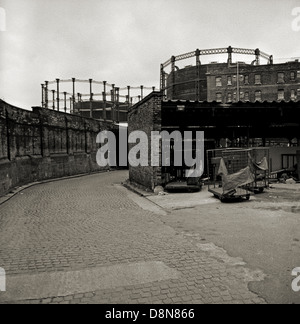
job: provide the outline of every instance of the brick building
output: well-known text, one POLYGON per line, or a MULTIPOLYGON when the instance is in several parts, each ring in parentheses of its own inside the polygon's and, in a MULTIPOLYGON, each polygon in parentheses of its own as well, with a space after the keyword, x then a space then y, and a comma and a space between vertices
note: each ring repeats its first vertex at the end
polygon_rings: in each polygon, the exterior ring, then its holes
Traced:
POLYGON ((261 102, 266 101, 270 102, 277 101, 300 101, 300 62, 297 60, 281 64, 273 64, 273 57, 263 53, 259 49, 255 50, 235 49, 230 48, 205 51, 197 51, 171 58, 162 68, 172 64, 172 68, 171 72, 165 79, 166 84, 161 80, 162 89, 166 90, 166 96, 170 99, 191 100, 228 103, 237 102, 261 102), (200 59, 200 54, 206 55, 213 54, 223 54, 228 53, 228 59, 227 63, 221 63, 201 64, 200 59), (255 54, 255 59, 250 65, 243 62, 232 63, 232 53, 245 54, 255 54), (191 57, 196 56, 197 60, 195 66, 190 66, 180 69, 176 66, 176 61, 191 57), (260 57, 262 54, 264 58, 268 58, 268 64, 260 64, 260 57))
POLYGON ((300 101, 300 63, 297 61, 285 63, 286 64, 252 65, 242 63, 238 63, 229 65, 225 64, 212 64, 207 66, 207 101, 214 101, 227 103, 241 101, 245 102, 266 101, 270 102, 275 101, 300 101))
MULTIPOLYGON (((179 130, 182 134, 186 131, 203 131, 205 135, 205 150, 212 149, 220 147, 220 143, 225 139, 230 141, 230 147, 245 147, 270 146, 270 170, 274 171, 296 165, 297 153, 300 149, 300 101, 296 102, 242 102, 227 104, 212 102, 203 102, 187 100, 165 100, 162 92, 154 92, 129 109, 128 118, 128 129, 129 133, 136 131, 144 131, 150 141, 144 149, 148 151, 148 166, 129 166, 130 181, 139 184, 152 190, 157 186, 166 185, 171 177, 184 177, 184 171, 188 168, 183 165, 181 169, 173 167, 151 166, 152 156, 152 144, 151 132, 159 132, 166 131, 170 133, 179 130), (287 145, 281 145, 284 138, 287 145), (276 143, 275 139, 280 139, 280 143, 276 143)), ((162 159, 162 150, 160 146, 155 158, 162 159)), ((129 149, 136 145, 130 144, 129 149)))

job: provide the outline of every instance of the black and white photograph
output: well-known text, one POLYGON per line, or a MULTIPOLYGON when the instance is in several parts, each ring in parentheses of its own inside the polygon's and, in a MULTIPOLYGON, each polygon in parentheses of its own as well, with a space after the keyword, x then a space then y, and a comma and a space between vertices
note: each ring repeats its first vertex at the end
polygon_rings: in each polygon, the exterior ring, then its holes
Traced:
POLYGON ((201 320, 201 305, 235 304, 300 304, 300 0, 84 0, 0 0, 0 304, 101 304, 100 320, 201 320))

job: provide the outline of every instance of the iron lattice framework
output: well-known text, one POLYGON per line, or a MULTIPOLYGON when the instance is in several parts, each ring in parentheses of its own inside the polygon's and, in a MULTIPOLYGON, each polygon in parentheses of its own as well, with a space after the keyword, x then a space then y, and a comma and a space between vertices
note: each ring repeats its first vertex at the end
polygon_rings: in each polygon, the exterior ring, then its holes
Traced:
POLYGON ((256 65, 260 65, 260 58, 268 60, 268 64, 273 64, 273 56, 260 51, 260 49, 252 49, 234 48, 230 46, 227 48, 208 49, 202 50, 198 50, 176 56, 172 56, 171 58, 161 65, 160 82, 160 90, 165 92, 166 88, 166 75, 165 68, 171 65, 171 71, 174 72, 176 68, 176 62, 187 59, 191 58, 196 57, 196 63, 198 67, 201 65, 200 56, 215 55, 228 54, 228 64, 232 64, 232 53, 238 54, 256 56, 254 61, 256 65))
POLYGON ((142 85, 135 87, 129 86, 121 88, 115 86, 115 84, 111 84, 105 81, 97 81, 92 79, 84 80, 73 78, 71 79, 57 79, 53 81, 47 81, 43 84, 41 84, 42 90, 42 107, 55 110, 76 113, 80 112, 75 110, 80 106, 77 104, 86 101, 91 103, 97 99, 104 102, 110 103, 114 106, 121 105, 128 108, 134 103, 141 100, 150 92, 155 91, 155 87, 147 87, 142 85), (78 92, 78 84, 89 84, 89 93, 78 92), (95 88, 99 88, 100 85, 102 92, 94 92, 95 88), (62 91, 62 87, 69 89, 69 91, 62 91), (67 102, 71 102, 69 108, 67 106, 67 102))

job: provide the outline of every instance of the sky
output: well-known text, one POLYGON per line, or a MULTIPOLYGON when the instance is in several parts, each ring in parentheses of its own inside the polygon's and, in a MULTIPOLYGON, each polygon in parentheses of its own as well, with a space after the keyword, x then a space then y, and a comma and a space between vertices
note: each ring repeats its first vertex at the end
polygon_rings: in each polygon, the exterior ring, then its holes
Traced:
MULTIPOLYGON (((78 78, 83 79, 105 80, 120 87, 145 85, 159 87, 160 64, 168 60, 171 56, 190 52, 197 49, 206 49, 232 46, 253 49, 260 48, 263 52, 274 55, 275 62, 287 61, 291 58, 300 58, 300 31, 293 30, 292 24, 295 17, 291 15, 294 8, 300 7, 300 0, 169 0, 0 0, 0 6, 5 12, 5 31, 0 31, 0 98, 9 103, 25 109, 41 105, 41 83, 47 80, 78 78)), ((253 61, 253 57, 244 57, 243 61, 248 60, 253 61)), ((227 58, 217 57, 220 62, 227 58)), ((204 58, 215 62, 212 57, 204 58)), ((0 18, 3 22, 3 13, 0 18)))

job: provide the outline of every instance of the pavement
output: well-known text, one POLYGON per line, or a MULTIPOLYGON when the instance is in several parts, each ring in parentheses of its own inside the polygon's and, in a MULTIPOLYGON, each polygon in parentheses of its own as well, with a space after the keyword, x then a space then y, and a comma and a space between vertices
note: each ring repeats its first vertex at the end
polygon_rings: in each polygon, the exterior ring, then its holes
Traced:
POLYGON ((252 196, 249 202, 225 204, 214 198, 206 185, 200 193, 188 194, 171 194, 164 196, 153 196, 148 198, 160 206, 165 206, 169 211, 168 215, 164 218, 166 223, 180 233, 188 237, 197 244, 207 242, 208 247, 212 244, 216 250, 211 249, 211 255, 216 256, 218 249, 224 250, 231 256, 241 258, 251 270, 260 270, 265 276, 264 280, 249 283, 249 288, 270 303, 275 304, 300 304, 300 293, 292 291, 291 284, 295 278, 292 274, 293 269, 300 267, 300 202, 299 197, 300 185, 274 184, 262 194, 252 196))
MULTIPOLYGON (((289 196, 283 205, 277 204, 278 198, 269 198, 265 201, 253 200, 246 204, 224 205, 211 197, 205 189, 201 193, 184 196, 174 195, 141 197, 122 186, 128 177, 128 171, 117 171, 40 184, 21 191, 0 206, 0 267, 6 271, 6 292, 0 292, 0 303, 53 304, 225 304, 264 304, 273 301, 269 293, 269 281, 273 278, 271 274, 280 270, 274 265, 276 256, 269 251, 277 251, 283 266, 287 268, 296 267, 299 259, 299 218, 297 206, 289 206, 289 196), (265 241, 271 244, 264 248, 260 244, 270 233, 270 238, 265 241), (286 210, 278 212, 279 206, 286 206, 286 210), (270 270, 263 264, 274 264, 270 270), (289 237, 288 243, 284 244, 284 237, 289 237), (272 211, 266 211, 271 205, 272 211)), ((276 289, 280 289, 286 274, 278 277, 276 289)), ((295 295, 283 301, 296 303, 299 295, 295 295)), ((289 276, 289 286, 292 280, 289 276)))

